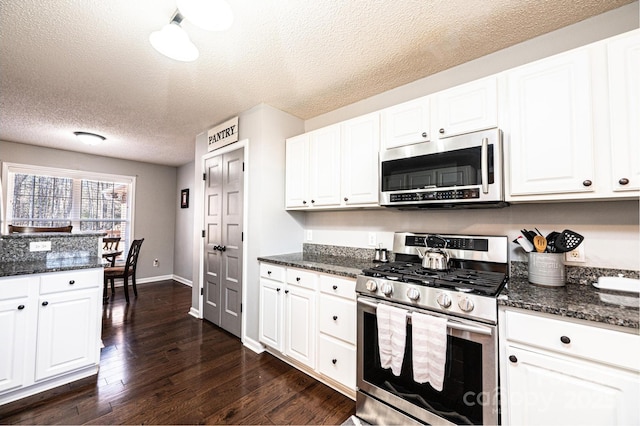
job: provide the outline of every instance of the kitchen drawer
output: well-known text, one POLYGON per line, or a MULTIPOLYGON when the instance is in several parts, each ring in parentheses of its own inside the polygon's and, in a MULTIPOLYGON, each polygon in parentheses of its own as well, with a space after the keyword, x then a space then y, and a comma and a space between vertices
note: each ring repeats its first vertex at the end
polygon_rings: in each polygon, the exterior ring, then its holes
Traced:
POLYGON ((320 334, 319 340, 318 367, 318 371, 322 374, 331 378, 349 388, 355 390, 356 374, 356 351, 355 346, 350 345, 320 334))
POLYGON ((40 294, 48 294, 63 291, 74 290, 98 287, 102 285, 103 281, 103 274, 102 270, 90 269, 92 270, 81 270, 66 272, 57 272, 42 275, 40 283, 40 294))
POLYGON ((316 273, 304 271, 304 270, 292 268, 287 268, 286 275, 287 279, 287 283, 295 285, 313 290, 316 290, 317 286, 318 276, 316 273))
POLYGON ((506 337, 509 342, 518 342, 569 355, 580 357, 634 370, 640 372, 640 361, 638 357, 640 350, 640 335, 621 332, 560 319, 555 319, 533 314, 529 314, 507 310, 505 314, 506 337))
POLYGON ((355 344, 356 336, 356 304, 355 302, 323 294, 320 295, 319 319, 319 331, 353 344, 355 344))
POLYGON ((0 279, 0 300, 7 300, 17 298, 27 297, 29 292, 30 283, 38 279, 30 276, 24 276, 26 277, 14 278, 8 278, 0 279))
POLYGON ((320 291, 324 293, 346 298, 352 300, 356 300, 355 285, 355 280, 337 277, 332 275, 320 275, 320 291))
POLYGON ((285 268, 283 267, 267 263, 260 263, 260 276, 266 278, 271 279, 277 281, 284 282, 285 278, 285 268))

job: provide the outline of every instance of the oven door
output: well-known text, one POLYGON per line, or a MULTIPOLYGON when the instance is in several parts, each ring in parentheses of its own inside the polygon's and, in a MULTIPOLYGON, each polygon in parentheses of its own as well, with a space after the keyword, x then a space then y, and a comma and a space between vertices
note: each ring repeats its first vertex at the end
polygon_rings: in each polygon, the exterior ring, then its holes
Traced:
MULTIPOLYGON (((363 398, 376 401, 382 405, 377 415, 371 408, 371 402, 367 403, 367 413, 356 413, 366 421, 385 423, 384 416, 389 407, 402 412, 422 422, 433 424, 498 424, 499 417, 498 410, 497 336, 496 327, 451 317, 448 324, 447 357, 443 390, 437 392, 428 383, 420 384, 413 381, 411 325, 407 320, 407 337, 401 376, 394 376, 390 369, 383 369, 380 364, 376 315, 377 300, 358 296, 357 311, 357 380, 358 392, 363 394, 363 398)), ((435 313, 411 308, 411 310, 431 314, 435 313)), ((407 305, 392 305, 409 310, 407 305)))

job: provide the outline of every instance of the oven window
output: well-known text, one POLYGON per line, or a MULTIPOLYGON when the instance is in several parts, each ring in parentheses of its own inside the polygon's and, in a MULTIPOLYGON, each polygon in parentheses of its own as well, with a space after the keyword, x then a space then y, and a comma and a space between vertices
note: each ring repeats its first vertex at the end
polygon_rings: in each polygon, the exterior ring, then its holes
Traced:
POLYGON ((482 365, 482 344, 448 336, 447 359, 443 389, 440 393, 427 384, 418 384, 412 380, 411 324, 407 325, 407 339, 401 375, 397 377, 389 369, 381 369, 378 347, 376 315, 364 312, 363 317, 364 344, 363 349, 363 379, 375 386, 402 398, 413 404, 438 415, 456 424, 483 424, 483 400, 478 401, 478 396, 483 396, 482 389, 483 376, 482 365))
MULTIPOLYGON (((481 147, 473 147, 464 149, 382 162, 382 191, 410 190, 427 188, 481 185, 481 147)), ((488 145, 489 183, 494 183, 493 152, 493 145, 488 145)))

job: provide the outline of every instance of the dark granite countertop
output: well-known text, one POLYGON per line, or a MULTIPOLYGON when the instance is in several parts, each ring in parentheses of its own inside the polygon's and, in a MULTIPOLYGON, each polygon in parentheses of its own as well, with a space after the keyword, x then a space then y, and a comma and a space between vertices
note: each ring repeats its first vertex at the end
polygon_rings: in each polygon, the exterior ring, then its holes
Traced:
POLYGON ((22 275, 82 269, 100 268, 103 267, 102 258, 93 256, 76 256, 74 257, 61 257, 50 259, 19 262, 0 262, 0 277, 4 277, 22 275))
POLYGON ((353 278, 360 274, 363 269, 371 267, 375 265, 372 261, 359 258, 318 254, 302 253, 292 253, 270 256, 258 257, 258 261, 281 265, 289 267, 295 267, 314 271, 324 273, 353 278))
POLYGON ((6 234, 0 235, 0 239, 29 239, 48 238, 63 237, 67 238, 86 237, 94 236, 97 237, 104 237, 107 233, 104 231, 80 231, 78 232, 73 232, 69 233, 57 232, 35 233, 18 233, 6 234))
POLYGON ((590 284, 578 284, 568 283, 561 287, 548 287, 531 284, 526 278, 516 277, 511 277, 507 287, 503 290, 498 298, 498 304, 504 306, 518 308, 572 318, 625 327, 638 330, 640 326, 640 298, 632 293, 617 292, 600 290, 590 284))

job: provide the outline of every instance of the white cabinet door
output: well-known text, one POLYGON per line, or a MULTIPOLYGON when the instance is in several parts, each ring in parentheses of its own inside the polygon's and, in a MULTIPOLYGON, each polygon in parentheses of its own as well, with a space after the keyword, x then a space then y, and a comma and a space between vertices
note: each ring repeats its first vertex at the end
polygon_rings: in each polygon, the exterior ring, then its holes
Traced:
POLYGON ((39 301, 38 329, 36 351, 36 381, 98 363, 99 359, 98 331, 99 310, 101 303, 97 289, 89 289, 41 295, 39 301))
POLYGON ((340 169, 341 165, 340 158, 340 125, 334 125, 325 128, 319 129, 310 133, 309 138, 309 169, 310 173, 309 180, 311 203, 312 206, 336 206, 340 205, 340 169))
POLYGON ((510 143, 510 196, 538 194, 537 199, 542 200, 546 194, 593 192, 594 188, 593 131, 591 108, 592 102, 590 80, 589 53, 585 48, 526 65, 507 72, 510 126, 508 130, 510 143))
MULTIPOLYGON (((27 347, 26 345, 29 340, 27 333, 28 317, 35 308, 34 304, 29 304, 29 299, 27 296, 0 301, 0 393, 23 385, 25 381, 25 359, 27 355, 27 347)), ((0 285, 7 284, 3 281, 0 285)))
POLYGON ((315 291, 310 290, 293 286, 288 286, 285 297, 286 337, 286 348, 285 353, 292 358, 312 368, 315 368, 315 342, 316 338, 315 331, 315 291))
POLYGON ((265 279, 260 279, 260 311, 259 340, 263 343, 279 351, 283 351, 283 313, 282 298, 284 294, 284 283, 265 279))
POLYGON ((614 191, 627 191, 640 189, 640 31, 636 30, 632 35, 614 40, 607 45, 610 98, 610 120, 612 167, 611 185, 614 191))
POLYGON ((640 375, 623 370, 569 358, 550 356, 513 347, 507 347, 507 355, 512 359, 507 361, 508 388, 502 394, 508 408, 504 414, 507 418, 504 424, 521 425, 621 425, 638 424, 640 417, 636 404, 640 398, 640 375))
POLYGON ((485 79, 478 80, 440 92, 435 95, 435 107, 438 119, 434 124, 438 137, 442 138, 497 127, 497 78, 493 76, 485 79))
POLYGON ((379 152, 380 128, 380 118, 379 113, 373 113, 344 122, 341 127, 342 136, 341 145, 342 164, 341 171, 342 180, 341 187, 342 200, 345 205, 372 204, 378 204, 379 192, 379 178, 378 174, 379 164, 378 156, 379 152))
POLYGON ((382 110, 381 115, 381 121, 382 147, 385 149, 390 149, 431 140, 430 130, 430 97, 423 97, 412 101, 407 102, 382 110))
POLYGON ((306 207, 310 206, 308 177, 309 175, 308 162, 309 134, 303 134, 286 140, 286 175, 285 182, 286 208, 293 208, 306 207))

